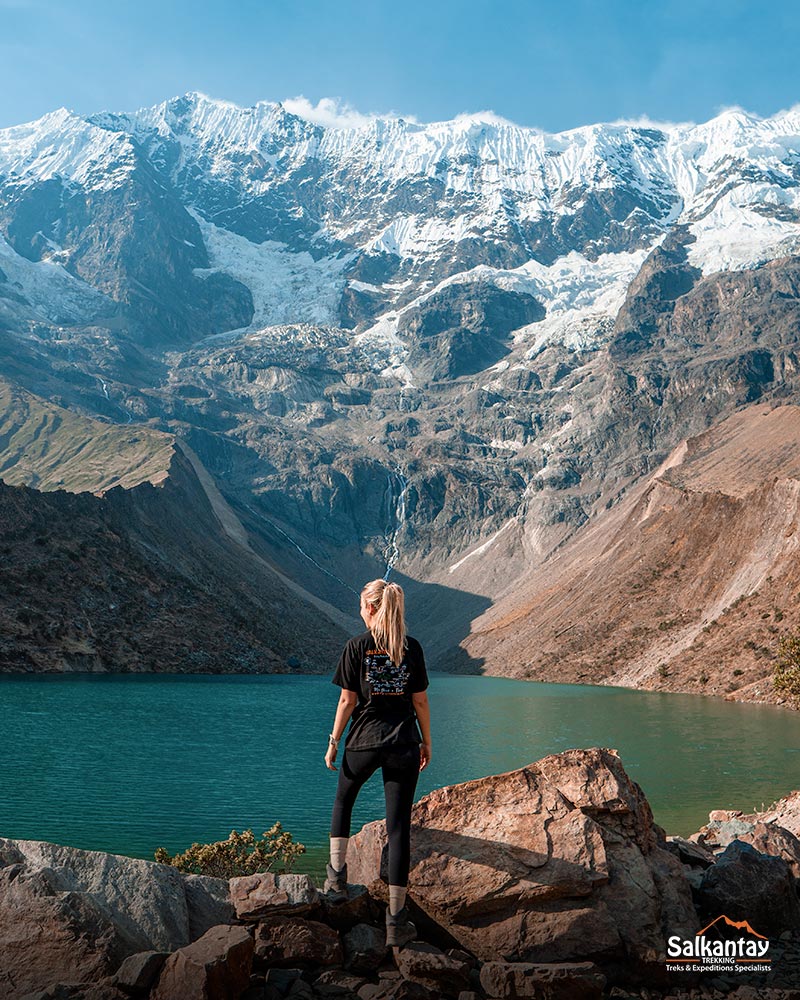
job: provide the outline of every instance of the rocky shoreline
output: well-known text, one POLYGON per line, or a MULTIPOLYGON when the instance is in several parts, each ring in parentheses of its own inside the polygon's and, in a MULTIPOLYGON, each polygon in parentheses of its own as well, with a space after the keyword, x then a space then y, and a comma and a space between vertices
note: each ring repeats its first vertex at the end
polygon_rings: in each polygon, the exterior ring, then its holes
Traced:
POLYGON ((708 824, 688 839, 669 837, 655 823, 643 791, 626 773, 616 750, 592 748, 563 751, 511 772, 436 790, 414 805, 410 897, 419 938, 402 949, 386 950, 384 932, 386 836, 383 821, 366 825, 353 839, 348 857, 351 884, 346 902, 332 902, 307 875, 265 873, 226 880, 183 874, 168 865, 34 841, 0 840, 0 995, 6 1000, 303 1000, 333 997, 362 1000, 479 1000, 513 996, 560 1000, 683 1000, 731 996, 741 1000, 800 1000, 800 791, 795 791, 760 814, 711 811, 708 824), (736 971, 671 971, 666 962, 666 940, 732 940, 725 927, 736 924, 735 936, 760 941, 772 964, 766 972, 740 964, 736 971))

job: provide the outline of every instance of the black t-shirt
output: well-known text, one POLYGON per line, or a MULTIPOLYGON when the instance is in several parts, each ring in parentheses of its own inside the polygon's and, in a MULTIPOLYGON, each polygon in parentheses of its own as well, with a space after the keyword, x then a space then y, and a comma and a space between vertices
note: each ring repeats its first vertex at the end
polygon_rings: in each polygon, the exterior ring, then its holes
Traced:
POLYGON ((348 641, 342 653, 332 682, 346 690, 357 692, 358 698, 345 743, 346 747, 354 750, 369 749, 390 745, 419 744, 421 740, 411 695, 426 690, 429 684, 422 648, 417 640, 408 635, 405 654, 399 667, 393 664, 386 650, 379 647, 369 630, 348 641))

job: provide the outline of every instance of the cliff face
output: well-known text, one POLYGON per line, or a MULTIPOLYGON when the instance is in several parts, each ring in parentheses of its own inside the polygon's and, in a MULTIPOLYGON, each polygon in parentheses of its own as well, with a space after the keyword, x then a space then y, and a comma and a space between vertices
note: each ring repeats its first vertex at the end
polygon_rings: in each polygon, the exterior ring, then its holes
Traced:
POLYGON ((744 409, 707 432, 682 443, 656 474, 641 483, 616 505, 598 514, 584 531, 523 580, 517 582, 499 604, 477 621, 465 645, 471 656, 484 658, 487 671, 544 680, 598 682, 660 690, 710 693, 743 700, 778 701, 770 678, 779 635, 800 625, 798 530, 800 522, 800 407, 759 405, 744 409))

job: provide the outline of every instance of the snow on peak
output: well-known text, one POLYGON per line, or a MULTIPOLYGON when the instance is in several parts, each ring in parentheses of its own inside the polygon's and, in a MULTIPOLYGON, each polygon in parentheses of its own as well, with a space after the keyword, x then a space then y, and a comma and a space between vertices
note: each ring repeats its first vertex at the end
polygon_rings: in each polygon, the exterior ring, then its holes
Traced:
POLYGON ((13 181, 20 184, 43 182, 59 177, 89 189, 104 190, 120 185, 134 165, 134 152, 130 136, 123 130, 103 129, 66 108, 60 108, 32 122, 0 130, 0 175, 6 175, 13 181))

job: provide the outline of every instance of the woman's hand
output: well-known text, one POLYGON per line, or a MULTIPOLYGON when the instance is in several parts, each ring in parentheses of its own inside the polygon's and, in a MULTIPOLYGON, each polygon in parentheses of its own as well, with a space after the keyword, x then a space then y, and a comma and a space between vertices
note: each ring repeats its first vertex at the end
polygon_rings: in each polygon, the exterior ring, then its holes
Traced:
POLYGON ((432 755, 432 748, 430 744, 420 743, 420 771, 424 770, 430 762, 432 755))
POLYGON ((334 763, 336 759, 338 751, 338 747, 331 744, 329 744, 325 757, 325 763, 327 768, 334 771, 338 770, 334 763))

